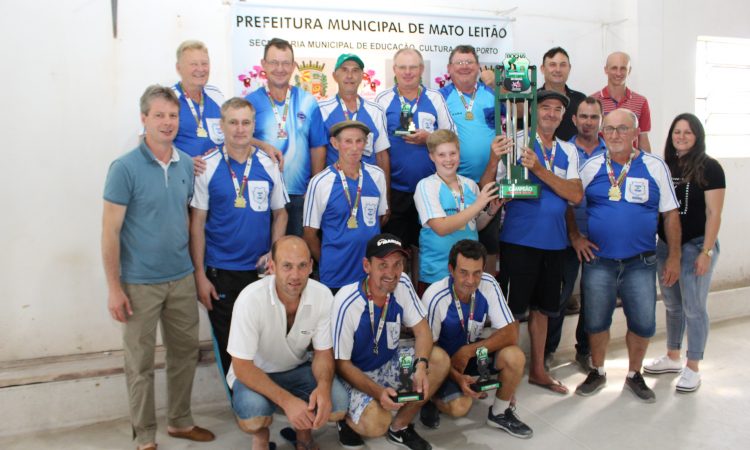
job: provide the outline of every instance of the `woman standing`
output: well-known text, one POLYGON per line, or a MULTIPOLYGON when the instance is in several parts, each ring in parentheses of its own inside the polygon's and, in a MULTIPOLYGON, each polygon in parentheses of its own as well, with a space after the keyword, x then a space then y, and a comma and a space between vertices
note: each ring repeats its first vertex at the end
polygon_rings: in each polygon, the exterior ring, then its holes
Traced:
MULTIPOLYGON (((666 309, 667 341, 667 355, 653 360, 651 364, 644 366, 644 371, 652 374, 672 373, 682 372, 676 387, 677 392, 693 392, 701 385, 699 364, 703 357, 708 334, 709 322, 707 311, 707 298, 713 270, 719 255, 718 235, 725 193, 725 178, 723 170, 719 163, 705 154, 705 131, 698 118, 694 114, 685 113, 676 117, 672 123, 665 147, 665 159, 671 171, 680 205, 680 214, 682 229, 682 248, 680 282, 669 288, 660 283, 666 309), (680 351, 683 337, 687 328, 687 365, 682 367, 680 351)), ((663 227, 660 220, 657 253, 660 273, 666 260, 667 251, 663 227)))

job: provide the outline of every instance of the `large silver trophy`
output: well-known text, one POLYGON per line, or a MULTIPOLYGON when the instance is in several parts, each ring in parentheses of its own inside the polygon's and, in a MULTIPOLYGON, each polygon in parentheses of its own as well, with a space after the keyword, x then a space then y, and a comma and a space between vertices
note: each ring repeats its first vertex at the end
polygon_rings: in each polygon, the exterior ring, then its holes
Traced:
POLYGON ((498 182, 498 194, 500 198, 513 199, 534 199, 540 196, 540 185, 529 181, 528 169, 518 164, 521 148, 530 147, 530 138, 535 140, 537 123, 537 71, 536 66, 531 66, 523 53, 507 53, 502 65, 495 65, 495 119, 496 135, 504 134, 515 142, 514 149, 500 161, 505 167, 505 174, 498 182), (519 132, 519 125, 518 108, 523 110, 522 133, 519 132), (501 115, 503 103, 506 111, 505 117, 501 115), (515 141, 520 138, 520 142, 515 141))

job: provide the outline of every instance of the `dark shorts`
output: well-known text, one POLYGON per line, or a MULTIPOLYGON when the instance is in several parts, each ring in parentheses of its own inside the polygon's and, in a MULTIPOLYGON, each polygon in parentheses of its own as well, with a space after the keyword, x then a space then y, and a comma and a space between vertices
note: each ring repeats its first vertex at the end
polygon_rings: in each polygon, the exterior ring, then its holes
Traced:
POLYGON ((480 230, 478 234, 479 242, 483 244, 487 251, 490 255, 499 253, 499 236, 501 220, 501 212, 499 211, 486 226, 484 229, 480 230))
POLYGON ((516 318, 523 318, 528 310, 537 310, 549 317, 556 317, 559 313, 559 305, 561 292, 563 263, 565 250, 547 250, 500 242, 500 267, 499 282, 502 290, 507 299, 510 308, 516 318))
MULTIPOLYGON (((446 403, 456 399, 464 395, 458 384, 448 376, 439 389, 435 392, 435 397, 446 403)), ((470 359, 464 372, 465 375, 478 376, 479 374, 476 363, 476 357, 470 359)), ((495 366, 495 352, 489 355, 490 374, 491 373, 495 379, 499 372, 495 366)))
POLYGON ((414 200, 414 193, 405 192, 391 189, 391 200, 389 206, 391 214, 389 220, 383 228, 383 233, 390 233, 399 237, 406 248, 419 245, 419 235, 421 227, 414 200))

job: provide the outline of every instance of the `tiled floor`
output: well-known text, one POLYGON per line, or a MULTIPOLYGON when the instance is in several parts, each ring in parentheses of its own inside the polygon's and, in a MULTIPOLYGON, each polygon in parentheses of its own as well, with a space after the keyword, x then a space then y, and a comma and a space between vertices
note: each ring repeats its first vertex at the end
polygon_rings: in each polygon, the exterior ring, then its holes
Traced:
MULTIPOLYGON (((438 449, 475 449, 479 450, 523 448, 564 449, 649 449, 746 448, 750 439, 750 423, 747 412, 750 407, 750 391, 743 381, 750 371, 750 361, 746 352, 750 345, 750 317, 713 324, 706 355, 708 359, 702 364, 703 386, 694 394, 676 394, 673 388, 678 375, 645 376, 647 383, 653 387, 657 397, 657 403, 645 404, 637 401, 630 392, 622 390, 627 364, 623 340, 619 339, 611 346, 606 365, 609 383, 605 389, 594 396, 586 398, 573 395, 559 396, 523 382, 519 392, 518 414, 535 430, 531 440, 520 440, 484 425, 489 399, 475 406, 468 417, 457 420, 443 418, 440 430, 426 431, 419 424, 416 429, 438 449)), ((130 425, 125 419, 77 428, 0 439, 0 449, 131 449, 136 447, 130 440, 130 425)), ((162 412, 158 437, 160 450, 183 449, 251 449, 251 438, 239 431, 228 408, 195 411, 197 423, 214 431, 218 437, 213 443, 201 444, 173 439, 167 436, 162 412)), ((569 360, 573 355, 568 352, 557 355, 554 374, 572 389, 586 377, 569 360)), ((339 449, 335 428, 327 427, 315 436, 323 449, 339 449)), ((654 339, 648 353, 649 357, 660 356, 664 350, 664 334, 654 339)), ((396 447, 381 438, 367 441, 367 449, 392 449, 396 447)), ((279 442, 278 431, 286 422, 278 417, 271 430, 281 449, 292 449, 289 444, 279 442)))

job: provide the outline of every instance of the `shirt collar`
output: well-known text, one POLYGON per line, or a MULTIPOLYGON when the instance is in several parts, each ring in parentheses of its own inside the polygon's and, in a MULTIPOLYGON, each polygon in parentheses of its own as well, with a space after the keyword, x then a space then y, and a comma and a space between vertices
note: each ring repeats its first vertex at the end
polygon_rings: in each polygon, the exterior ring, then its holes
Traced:
MULTIPOLYGON (((161 161, 158 161, 153 153, 147 145, 145 141, 145 135, 139 145, 139 149, 141 153, 147 160, 153 162, 158 163, 161 161)), ((180 161, 179 153, 176 148, 172 145, 172 155, 171 153, 170 163, 180 161)))
MULTIPOLYGON (((604 98, 612 98, 609 91, 608 86, 605 86, 600 92, 601 96, 604 98)), ((632 91, 628 88, 626 86, 625 91, 625 98, 627 99, 631 99, 632 97, 632 91)))

